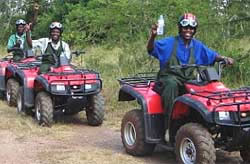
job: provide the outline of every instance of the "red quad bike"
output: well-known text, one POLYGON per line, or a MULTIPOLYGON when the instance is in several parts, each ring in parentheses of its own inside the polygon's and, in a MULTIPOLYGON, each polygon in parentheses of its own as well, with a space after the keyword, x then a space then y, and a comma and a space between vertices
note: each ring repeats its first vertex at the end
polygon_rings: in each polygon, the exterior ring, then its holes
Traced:
MULTIPOLYGON (((79 69, 63 60, 60 60, 60 62, 56 61, 57 57, 54 57, 56 63, 56 67, 51 67, 50 72, 38 75, 26 73, 25 79, 22 81, 26 81, 23 86, 19 89, 17 101, 17 111, 19 112, 23 111, 29 114, 35 113, 35 118, 40 125, 46 126, 50 127, 53 123, 55 114, 59 112, 62 112, 67 115, 73 115, 78 113, 83 110, 85 110, 87 116, 88 124, 93 126, 97 126, 102 124, 104 117, 104 100, 101 94, 102 85, 102 81, 98 73, 94 71, 86 69, 79 69)), ((76 54, 80 54, 77 51, 76 54)))
POLYGON ((171 150, 175 150, 177 161, 184 164, 205 163, 215 163, 216 159, 216 148, 222 149, 230 152, 235 151, 239 151, 242 158, 245 162, 250 162, 250 147, 250 88, 243 88, 231 90, 226 87, 219 81, 223 63, 219 63, 218 73, 214 67, 207 67, 195 65, 191 65, 181 66, 181 68, 193 67, 197 69, 197 79, 189 81, 185 83, 186 93, 180 96, 175 99, 173 108, 168 112, 169 116, 167 126, 164 126, 164 115, 160 96, 152 90, 155 84, 155 76, 147 74, 139 74, 133 77, 123 78, 119 80, 121 87, 119 93, 119 101, 129 101, 136 100, 141 108, 128 111, 123 118, 121 128, 121 135, 122 141, 127 153, 137 156, 149 155, 153 152, 156 145, 159 144, 171 150))
POLYGON ((19 61, 14 61, 12 57, 12 55, 8 55, 8 56, 2 59, 2 61, 0 61, 0 90, 2 98, 6 97, 6 98, 8 105, 13 106, 17 105, 16 104, 16 99, 19 86, 19 82, 13 77, 15 77, 15 73, 19 66, 20 65, 24 65, 30 63, 36 62, 37 59, 35 57, 32 52, 33 51, 24 51, 21 49, 16 47, 11 49, 10 48, 9 52, 17 52, 21 53, 24 58, 19 61))

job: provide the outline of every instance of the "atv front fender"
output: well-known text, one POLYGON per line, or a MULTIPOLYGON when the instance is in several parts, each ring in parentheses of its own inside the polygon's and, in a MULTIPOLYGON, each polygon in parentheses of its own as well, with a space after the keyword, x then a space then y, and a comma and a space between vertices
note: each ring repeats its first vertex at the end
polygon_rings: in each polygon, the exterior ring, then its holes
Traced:
POLYGON ((49 92, 50 92, 49 84, 47 80, 43 77, 40 75, 36 77, 35 80, 34 87, 35 91, 40 90, 41 90, 41 89, 46 91, 49 92))
POLYGON ((177 97, 175 100, 173 108, 171 112, 171 119, 177 119, 183 115, 187 114, 184 112, 188 112, 189 109, 187 108, 192 108, 192 110, 194 110, 198 112, 207 123, 214 123, 213 118, 212 112, 209 112, 205 105, 196 99, 193 99, 190 97, 183 95, 184 96, 177 97))
POLYGON ((6 79, 11 78, 9 77, 15 76, 16 68, 11 65, 9 65, 8 67, 7 65, 6 72, 6 79))

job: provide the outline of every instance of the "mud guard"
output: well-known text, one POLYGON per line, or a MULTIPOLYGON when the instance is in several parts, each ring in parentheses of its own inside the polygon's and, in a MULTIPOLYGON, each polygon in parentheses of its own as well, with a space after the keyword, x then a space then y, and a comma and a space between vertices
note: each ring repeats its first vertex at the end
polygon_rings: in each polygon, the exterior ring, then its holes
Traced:
POLYGON ((6 85, 5 76, 0 76, 0 91, 6 91, 6 85))
POLYGON ((130 101, 137 100, 138 104, 140 104, 143 111, 144 118, 145 136, 145 142, 150 143, 159 143, 163 141, 164 139, 164 132, 165 134, 164 127, 164 118, 163 114, 148 114, 148 111, 147 104, 144 98, 140 93, 133 89, 133 87, 126 85, 125 85, 119 90, 119 94, 118 101, 130 101))
POLYGON ((40 75, 36 77, 35 80, 34 87, 37 87, 35 86, 38 82, 41 86, 42 84, 43 89, 48 92, 50 93, 50 89, 48 81, 42 76, 40 75))
POLYGON ((10 65, 8 66, 7 66, 5 75, 6 77, 7 80, 11 75, 14 76, 15 76, 16 68, 11 65, 10 65))
POLYGON ((21 86, 22 84, 24 91, 23 89, 24 102, 24 106, 28 108, 34 107, 34 92, 33 88, 31 88, 27 87, 27 80, 22 70, 21 72, 18 68, 15 74, 15 78, 18 79, 19 83, 21 83, 21 86))
POLYGON ((176 114, 173 112, 177 111, 178 102, 179 103, 181 103, 186 105, 186 107, 190 107, 197 111, 203 118, 207 123, 214 123, 213 118, 212 112, 209 112, 205 105, 199 101, 196 100, 191 98, 191 97, 183 95, 184 96, 181 96, 176 98, 174 103, 174 107, 171 112, 170 115, 171 113, 171 118, 174 117, 176 117, 176 114))

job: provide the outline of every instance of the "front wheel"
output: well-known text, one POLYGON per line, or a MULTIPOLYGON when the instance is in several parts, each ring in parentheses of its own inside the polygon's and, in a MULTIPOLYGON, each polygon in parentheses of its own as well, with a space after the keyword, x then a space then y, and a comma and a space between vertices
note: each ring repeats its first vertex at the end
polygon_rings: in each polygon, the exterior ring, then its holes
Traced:
POLYGON ((53 121, 53 107, 51 98, 48 93, 44 92, 41 92, 37 94, 35 101, 35 117, 39 125, 46 126, 50 127, 52 125, 53 121))
POLYGON ((181 163, 193 164, 197 163, 201 164, 205 164, 209 163, 210 164, 214 164, 216 159, 216 152, 214 146, 214 142, 210 133, 203 127, 199 124, 195 123, 189 123, 185 125, 184 125, 179 129, 175 138, 176 143, 175 150, 177 161, 181 163))
POLYGON ((17 95, 19 88, 19 83, 14 79, 10 79, 7 81, 6 96, 7 104, 10 106, 16 106, 17 104, 17 95))
POLYGON ((190 164, 197 164, 195 163, 204 164, 214 164, 216 159, 216 151, 214 146, 214 142, 210 133, 203 127, 199 124, 195 123, 189 123, 187 124, 182 126, 178 131, 175 139, 176 141, 175 151, 177 160, 179 163, 190 164))
POLYGON ((244 162, 250 163, 250 154, 249 150, 241 150, 240 152, 240 156, 241 156, 244 162))
POLYGON ((104 100, 103 96, 99 93, 97 94, 92 96, 91 95, 89 99, 90 103, 86 110, 86 114, 88 122, 89 125, 96 126, 101 125, 103 121, 104 117, 105 108, 104 105, 104 100))
POLYGON ((126 113, 122 120, 121 129, 121 137, 123 145, 125 148, 127 153, 128 153, 135 156, 139 156, 150 155, 154 151, 155 145, 155 144, 146 143, 145 140, 145 129, 143 115, 142 111, 138 109, 136 109, 126 113))

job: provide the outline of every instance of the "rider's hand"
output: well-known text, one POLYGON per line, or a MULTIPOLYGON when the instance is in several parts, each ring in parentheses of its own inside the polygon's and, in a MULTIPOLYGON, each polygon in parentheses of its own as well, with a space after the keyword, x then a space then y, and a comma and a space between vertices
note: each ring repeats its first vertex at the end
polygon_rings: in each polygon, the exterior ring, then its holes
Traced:
POLYGON ((33 8, 34 11, 38 11, 40 7, 38 3, 34 3, 33 8))
POLYGON ((226 65, 233 65, 234 61, 235 60, 229 57, 223 57, 223 59, 226 65))
POLYGON ((25 32, 29 32, 31 29, 31 27, 32 23, 28 23, 30 24, 26 24, 24 30, 25 32))
POLYGON ((157 24, 153 24, 151 28, 151 37, 155 38, 157 35, 157 31, 158 25, 157 24))

